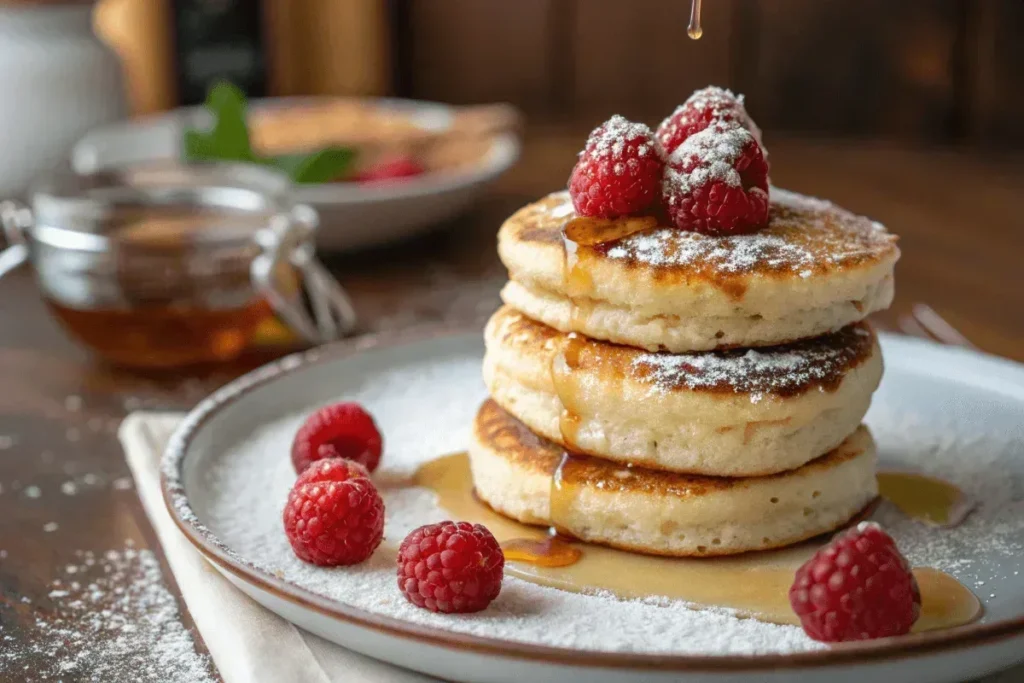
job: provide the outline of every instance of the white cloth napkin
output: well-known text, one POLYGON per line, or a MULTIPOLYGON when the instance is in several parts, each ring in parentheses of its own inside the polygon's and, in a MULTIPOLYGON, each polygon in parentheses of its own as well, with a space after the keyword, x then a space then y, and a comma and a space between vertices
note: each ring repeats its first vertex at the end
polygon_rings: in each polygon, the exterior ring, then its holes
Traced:
POLYGON ((120 425, 119 436, 141 500, 155 530, 188 608, 225 683, 421 683, 432 679, 350 651, 302 630, 263 607, 235 588, 209 564, 176 527, 164 505, 160 488, 159 461, 169 437, 182 417, 179 413, 133 413, 120 425))
MULTIPOLYGON (((181 414, 136 412, 128 416, 120 427, 119 435, 143 505, 154 527, 188 608, 225 683, 422 683, 435 680, 350 651, 302 630, 261 606, 235 588, 208 563, 176 527, 164 505, 160 488, 159 461, 169 437, 182 418, 181 414)), ((1024 666, 983 679, 976 683, 1012 683, 1024 680, 1024 666)))

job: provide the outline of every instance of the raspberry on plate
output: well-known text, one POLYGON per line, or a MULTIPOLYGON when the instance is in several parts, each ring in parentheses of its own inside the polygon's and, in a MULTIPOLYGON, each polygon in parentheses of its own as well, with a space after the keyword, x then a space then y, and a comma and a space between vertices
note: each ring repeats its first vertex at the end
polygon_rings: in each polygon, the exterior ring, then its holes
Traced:
POLYGON ((450 613, 467 613, 483 610, 500 592, 503 575, 504 555, 494 536, 482 525, 465 522, 444 521, 440 523, 423 526, 410 533, 401 544, 398 556, 398 586, 408 600, 419 607, 435 612, 450 613))
POLYGON ((283 513, 283 520, 286 534, 295 554, 304 561, 321 566, 336 566, 357 564, 368 558, 379 545, 383 537, 384 519, 384 502, 363 466, 357 463, 341 459, 330 459, 318 462, 307 468, 297 479, 289 495, 283 513))
POLYGON ((372 417, 356 402, 342 402, 323 407, 312 414, 298 430, 292 444, 291 456, 296 472, 301 473, 313 462, 324 458, 340 457, 356 461, 363 465, 371 472, 379 465, 382 449, 382 438, 372 417))
POLYGON ((649 207, 658 197, 664 163, 655 147, 653 133, 645 124, 631 122, 619 115, 615 115, 592 132, 570 176, 568 188, 577 214, 581 216, 610 219, 637 213, 649 207))
POLYGON ((352 179, 356 182, 365 183, 373 183, 397 180, 422 175, 425 171, 424 167, 412 157, 397 156, 380 161, 359 173, 352 179))
POLYGON ((838 535, 799 569, 789 593, 790 602, 806 633, 813 639, 824 642, 839 642, 895 636, 908 633, 920 614, 921 599, 919 589, 908 562, 899 551, 891 537, 876 523, 862 522, 857 526, 838 535))
POLYGON ((716 122, 735 122, 748 130, 763 148, 760 130, 747 113, 742 95, 737 96, 729 90, 712 86, 694 92, 694 93, 657 127, 656 139, 663 153, 667 157, 673 152, 689 137, 716 122))
POLYGON ((662 186, 662 196, 669 216, 677 227, 710 235, 730 235, 754 232, 767 224, 769 203, 768 190, 768 167, 759 145, 750 132, 737 123, 717 123, 689 137, 669 158, 662 186))
POLYGON ((299 483, 306 484, 334 482, 339 482, 359 477, 369 477, 369 472, 363 465, 353 460, 338 457, 320 459, 312 463, 302 472, 293 487, 298 486, 299 483))

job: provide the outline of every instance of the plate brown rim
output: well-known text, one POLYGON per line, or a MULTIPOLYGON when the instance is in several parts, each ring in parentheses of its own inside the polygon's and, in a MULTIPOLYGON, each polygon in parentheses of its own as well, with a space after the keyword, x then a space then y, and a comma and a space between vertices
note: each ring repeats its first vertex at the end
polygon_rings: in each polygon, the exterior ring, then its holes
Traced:
POLYGON ((870 664, 995 643, 1024 633, 1024 617, 878 640, 839 644, 826 650, 788 654, 738 655, 674 655, 598 652, 521 643, 422 626, 359 609, 315 594, 279 578, 234 553, 198 520, 190 505, 180 477, 184 459, 196 434, 209 420, 243 396, 282 377, 316 365, 348 358, 361 352, 478 333, 476 329, 443 325, 433 325, 385 335, 373 334, 342 341, 274 361, 236 379, 200 402, 177 428, 163 455, 161 467, 161 493, 172 519, 188 540, 207 558, 223 570, 283 600, 347 624, 449 650, 466 651, 508 659, 528 660, 576 667, 691 672, 744 671, 817 668, 849 664, 870 664))

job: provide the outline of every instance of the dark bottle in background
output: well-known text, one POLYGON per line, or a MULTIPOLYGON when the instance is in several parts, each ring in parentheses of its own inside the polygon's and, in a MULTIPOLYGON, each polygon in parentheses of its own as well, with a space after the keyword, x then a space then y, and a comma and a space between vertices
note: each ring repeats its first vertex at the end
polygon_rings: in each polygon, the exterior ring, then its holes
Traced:
POLYGON ((171 5, 171 20, 173 60, 177 67, 177 86, 179 103, 185 105, 202 103, 210 83, 224 78, 236 84, 251 97, 265 96, 269 93, 263 17, 264 3, 260 0, 175 0, 171 5))
POLYGON ((220 78, 232 80, 252 97, 283 95, 382 95, 392 91, 393 42, 390 11, 398 5, 380 0, 354 1, 346 0, 98 0, 95 21, 98 33, 118 52, 124 66, 129 100, 133 114, 145 114, 203 102, 209 83, 220 78))

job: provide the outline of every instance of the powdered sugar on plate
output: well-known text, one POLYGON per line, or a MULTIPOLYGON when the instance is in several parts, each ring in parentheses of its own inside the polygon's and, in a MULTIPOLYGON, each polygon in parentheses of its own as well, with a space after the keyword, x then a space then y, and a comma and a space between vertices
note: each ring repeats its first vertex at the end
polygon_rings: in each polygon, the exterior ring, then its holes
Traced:
POLYGON ((576 595, 506 577, 500 597, 483 613, 461 616, 436 615, 412 606, 399 594, 395 582, 396 547, 408 532, 421 525, 446 519, 430 492, 407 485, 410 476, 424 461, 465 449, 472 417, 486 395, 480 377, 480 356, 387 372, 345 396, 363 403, 377 419, 385 438, 385 456, 375 478, 383 492, 387 517, 384 544, 368 562, 354 568, 324 569, 304 564, 294 556, 283 533, 281 511, 295 476, 288 456, 291 440, 305 415, 294 415, 257 429, 247 441, 227 451, 209 471, 205 487, 214 496, 210 508, 196 513, 228 547, 260 568, 305 589, 349 605, 414 623, 482 636, 586 650, 694 653, 747 653, 809 650, 818 647, 798 629, 735 618, 726 612, 695 612, 680 604, 624 603, 608 597, 576 595), (579 628, 582 623, 616 623, 616 629, 579 628))
POLYGON ((949 482, 960 488, 978 507, 956 528, 937 530, 911 520, 884 500, 874 517, 895 536, 902 551, 914 565, 931 567, 952 573, 985 603, 986 621, 1020 615, 1024 604, 1024 577, 1019 573, 1019 559, 1024 553, 1024 426, 1018 413, 1000 416, 972 414, 974 410, 984 410, 983 404, 964 410, 962 396, 948 394, 937 397, 930 411, 884 383, 866 419, 878 444, 882 468, 920 472, 949 482), (934 410, 937 404, 944 404, 942 409, 934 410))
MULTIPOLYGON (((409 477, 422 462, 465 448, 472 417, 484 396, 478 347, 465 344, 465 355, 429 356, 374 374, 372 381, 345 379, 361 361, 352 360, 347 373, 326 370, 315 375, 334 385, 342 398, 361 401, 375 415, 385 436, 385 455, 376 477, 388 509, 384 545, 366 564, 350 568, 324 569, 304 564, 292 554, 282 530, 281 511, 294 475, 287 452, 303 413, 255 426, 247 437, 216 454, 193 499, 204 503, 195 514, 232 552, 260 570, 307 590, 344 604, 411 623, 504 640, 595 651, 717 655, 798 652, 822 648, 795 628, 736 618, 725 611, 694 611, 681 604, 660 600, 621 602, 609 597, 572 594, 506 577, 501 595, 485 612, 466 616, 434 615, 406 603, 395 586, 394 559, 396 546, 413 527, 445 518, 430 492, 409 485, 409 477)), ((1024 438, 1021 429, 996 429, 974 414, 952 417, 941 409, 939 393, 930 390, 910 400, 900 387, 915 378, 897 371, 869 419, 887 466, 925 471, 959 485, 981 505, 962 526, 942 532, 910 521, 885 505, 878 516, 915 563, 952 572, 985 599, 989 588, 1024 593, 1009 575, 1024 547, 1024 438), (974 587, 984 581, 985 593, 974 587)), ((988 619, 1000 616, 999 607, 987 603, 988 619)))

